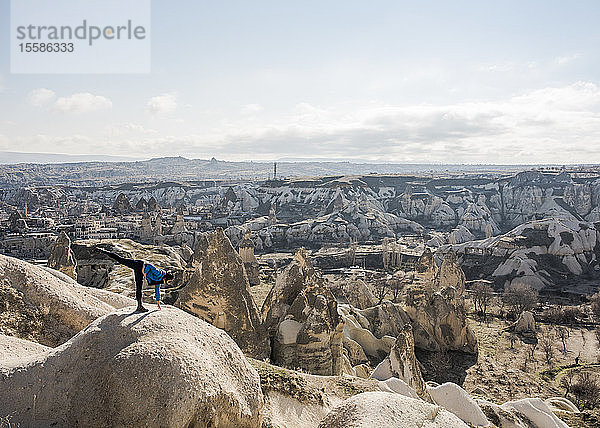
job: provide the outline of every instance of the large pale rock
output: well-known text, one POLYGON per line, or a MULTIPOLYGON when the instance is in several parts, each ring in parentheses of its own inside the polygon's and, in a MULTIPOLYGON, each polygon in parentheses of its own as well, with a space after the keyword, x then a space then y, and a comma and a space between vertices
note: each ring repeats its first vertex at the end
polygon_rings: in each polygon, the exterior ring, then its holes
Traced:
POLYGON ((405 310, 412 321, 415 346, 422 349, 432 351, 442 351, 453 350, 476 354, 478 350, 476 337, 468 324, 462 296, 458 296, 455 287, 448 287, 432 293, 430 287, 424 287, 414 286, 407 295, 405 310))
POLYGON ((48 267, 64 273, 74 279, 77 280, 76 265, 76 261, 73 253, 71 249, 71 241, 67 235, 63 230, 56 240, 47 262, 48 267))
POLYGON ((568 425, 555 415, 553 413, 546 403, 544 403, 540 398, 527 398, 513 401, 502 404, 500 407, 510 412, 514 413, 527 419, 532 423, 535 428, 569 428, 568 425))
POLYGON ((0 327, 0 332, 36 341, 51 346, 56 346, 66 341, 95 319, 119 308, 136 304, 134 300, 102 290, 88 288, 77 284, 73 279, 62 273, 48 268, 36 266, 14 258, 0 255, 0 327))
POLYGON ((442 289, 448 287, 454 287, 460 297, 464 293, 465 287, 465 275, 458 261, 456 253, 454 250, 450 249, 446 254, 438 272, 436 280, 437 285, 436 289, 442 289))
POLYGON ((196 269, 191 277, 179 292, 175 305, 226 331, 236 342, 244 352, 253 357, 260 359, 270 357, 270 346, 264 325, 250 293, 248 281, 241 258, 221 228, 216 231, 200 239, 198 246, 193 257, 196 265, 196 269))
POLYGON ((301 368, 309 373, 325 375, 341 374, 342 364, 342 344, 344 324, 342 318, 338 315, 336 300, 320 275, 316 272, 304 250, 299 250, 290 264, 278 275, 276 283, 269 293, 263 305, 262 312, 272 343, 272 359, 276 364, 292 368, 301 368))
POLYGON ((0 415, 11 415, 11 422, 29 427, 70 426, 103 427, 107 426, 136 427, 228 426, 251 427, 260 426, 263 397, 257 372, 247 361, 237 345, 222 331, 180 310, 167 306, 161 311, 152 311, 146 314, 134 313, 128 308, 101 317, 59 348, 33 353, 23 361, 13 360, 0 360, 0 415))
POLYGON ((346 400, 333 409, 320 423, 319 428, 369 428, 373 427, 388 428, 413 428, 417 427, 438 428, 467 428, 467 425, 456 416, 440 407, 421 400, 407 397, 397 393, 381 392, 365 392, 354 396, 346 400))
POLYGON ((535 333, 536 329, 536 325, 534 315, 529 311, 523 311, 519 316, 517 320, 514 325, 514 331, 518 333, 535 333))
POLYGON ((398 336, 388 356, 375 369, 371 376, 376 379, 384 381, 392 377, 398 378, 402 380, 413 389, 414 389, 419 396, 424 398, 428 398, 428 394, 426 388, 414 351, 414 341, 411 326, 406 324, 404 329, 398 336))
POLYGON ((359 344, 367 356, 376 363, 381 362, 389 353, 398 335, 404 330, 405 326, 410 325, 410 319, 400 305, 388 301, 384 301, 379 305, 362 310, 357 309, 349 305, 339 305, 338 307, 341 315, 344 321, 344 336, 359 344))
POLYGON ((438 270, 433 254, 429 248, 426 248, 425 250, 418 260, 416 267, 417 272, 418 272, 420 277, 427 281, 431 281, 437 276, 438 270))
POLYGON ((371 307, 377 304, 377 300, 372 293, 364 281, 360 279, 356 279, 354 280, 348 280, 343 282, 342 288, 349 304, 359 309, 363 309, 371 307))
POLYGON ((428 388, 427 391, 435 403, 443 407, 457 416, 462 420, 472 426, 490 426, 490 422, 479 407, 474 399, 470 397, 466 391, 459 386, 453 383, 447 382, 436 387, 428 388))

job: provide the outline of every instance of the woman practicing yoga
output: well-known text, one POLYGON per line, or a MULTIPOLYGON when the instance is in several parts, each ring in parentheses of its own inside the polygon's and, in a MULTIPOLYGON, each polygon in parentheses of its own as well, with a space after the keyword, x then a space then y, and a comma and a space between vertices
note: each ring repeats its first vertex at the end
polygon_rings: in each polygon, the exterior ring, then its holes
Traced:
POLYGON ((155 289, 155 299, 160 311, 160 285, 173 279, 173 275, 142 260, 131 259, 122 257, 116 254, 98 247, 96 247, 97 250, 113 259, 119 263, 132 269, 133 269, 135 278, 137 307, 136 312, 146 312, 149 310, 142 306, 142 291, 143 279, 145 278, 149 285, 154 285, 155 289))

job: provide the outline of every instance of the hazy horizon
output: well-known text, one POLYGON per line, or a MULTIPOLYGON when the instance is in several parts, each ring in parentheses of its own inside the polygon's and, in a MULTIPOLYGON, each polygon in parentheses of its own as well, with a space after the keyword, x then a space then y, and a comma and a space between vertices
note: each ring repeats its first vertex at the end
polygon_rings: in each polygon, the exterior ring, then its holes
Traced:
MULTIPOLYGON (((365 163, 524 164, 600 164, 600 54, 598 50, 600 3, 590 0, 573 3, 555 1, 453 2, 432 1, 424 3, 381 1, 369 4, 355 1, 284 3, 274 1, 211 3, 179 1, 152 3, 152 72, 146 75, 102 74, 89 75, 11 74, 8 54, 0 58, 0 150, 8 152, 61 153, 79 156, 113 156, 140 159, 167 156, 232 160, 327 159, 365 163)), ((0 0, 0 24, 9 27, 9 0, 0 0)), ((3 50, 9 51, 8 41, 3 39, 3 50)))

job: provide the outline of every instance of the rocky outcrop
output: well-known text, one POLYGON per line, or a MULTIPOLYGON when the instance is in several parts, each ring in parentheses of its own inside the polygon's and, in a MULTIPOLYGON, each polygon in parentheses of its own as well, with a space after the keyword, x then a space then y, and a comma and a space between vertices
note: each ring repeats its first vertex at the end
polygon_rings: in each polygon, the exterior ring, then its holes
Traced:
POLYGON ((47 263, 48 267, 64 273, 75 280, 77 279, 76 266, 76 261, 73 253, 71 249, 71 241, 65 232, 62 231, 55 242, 47 263))
POLYGON ((391 349, 390 353, 375 369, 371 375, 373 378, 384 381, 392 377, 401 379, 417 393, 419 397, 425 398, 429 398, 423 378, 414 351, 414 341, 411 325, 406 325, 398 336, 391 349))
POLYGON ((152 311, 146 314, 132 313, 130 309, 121 310, 99 318, 62 346, 54 350, 33 350, 29 356, 21 360, 0 360, 0 414, 11 416, 10 422, 22 426, 33 426, 140 427, 225 426, 260 427, 263 399, 258 373, 247 361, 237 345, 222 331, 180 310, 167 306, 161 311, 152 311))
POLYGON ((468 324, 462 293, 464 289, 464 275, 453 252, 448 252, 440 270, 434 280, 430 280, 431 274, 431 269, 425 270, 425 275, 421 283, 416 283, 407 292, 405 309, 412 322, 415 344, 419 348, 431 351, 442 351, 453 350, 477 354, 477 339, 468 324))
POLYGON ((445 255, 436 278, 436 289, 438 290, 453 286, 460 297, 465 292, 465 275, 458 261, 456 252, 450 249, 445 255))
POLYGON ((521 400, 510 401, 500 405, 483 400, 476 400, 478 404, 489 420, 494 421, 495 425, 501 428, 508 427, 527 428, 531 427, 538 428, 569 428, 569 426, 554 414, 548 405, 538 398, 526 398, 521 400))
POLYGON ((362 348, 365 355, 375 364, 380 363, 389 353, 398 336, 404 331, 406 327, 411 325, 410 319, 400 305, 388 301, 384 301, 379 305, 362 310, 346 305, 338 305, 339 311, 344 321, 344 334, 345 340, 350 340, 356 343, 362 348))
POLYGON ((314 269, 305 251, 301 249, 296 254, 293 261, 278 275, 276 283, 267 296, 262 309, 263 317, 272 341, 272 359, 274 363, 285 367, 300 368, 310 373, 325 375, 336 375, 342 372, 342 344, 344 324, 342 318, 338 315, 336 300, 323 279, 314 269))
POLYGON ((535 335, 536 329, 536 325, 534 316, 532 312, 528 311, 523 311, 519 316, 515 323, 512 327, 515 332, 520 334, 527 335, 535 335))
POLYGON ((260 273, 258 261, 255 256, 254 251, 255 245, 251 238, 251 231, 247 230, 242 241, 239 245, 238 251, 243 262, 250 285, 256 285, 260 284, 260 273))
POLYGON ((200 240, 193 257, 195 270, 191 277, 178 292, 175 305, 226 331, 236 342, 244 352, 253 357, 261 359, 269 357, 270 353, 269 339, 255 303, 250 294, 248 281, 241 258, 221 228, 216 231, 204 236, 200 240))
POLYGON ((365 309, 376 305, 377 301, 370 290, 367 285, 363 280, 356 278, 351 278, 347 279, 342 279, 333 284, 329 285, 332 291, 336 296, 345 300, 352 306, 359 309, 365 309))
POLYGON ((133 208, 129 199, 124 193, 120 193, 116 199, 114 203, 112 208, 115 213, 120 214, 126 214, 132 212, 133 208))
MULTIPOLYGON (((487 275, 495 279, 498 284, 508 285, 514 283, 529 285, 539 291, 545 287, 555 286, 566 277, 575 277, 585 274, 593 274, 599 270, 598 251, 600 244, 600 236, 594 224, 578 220, 553 201, 545 205, 544 212, 553 212, 555 217, 524 223, 505 234, 479 241, 474 241, 452 246, 460 254, 479 253, 493 263, 489 265, 487 275)), ((476 270, 478 259, 474 258, 471 263, 476 270)), ((442 246, 439 251, 446 252, 448 247, 442 246)))
POLYGON ((451 382, 447 382, 438 386, 426 389, 435 403, 443 407, 457 416, 462 420, 471 426, 490 426, 490 422, 478 405, 474 399, 470 397, 466 391, 459 386, 451 382))
POLYGON ((95 319, 119 308, 135 305, 135 301, 103 290, 93 289, 79 285, 71 278, 57 271, 35 266, 20 260, 0 255, 0 328, 0 333, 16 336, 51 346, 56 346, 66 341, 95 319))
POLYGON ((369 428, 373 427, 406 428, 422 427, 435 428, 467 428, 466 424, 453 414, 438 406, 416 399, 407 397, 397 393, 379 392, 365 392, 354 396, 337 405, 319 424, 319 428, 369 428))

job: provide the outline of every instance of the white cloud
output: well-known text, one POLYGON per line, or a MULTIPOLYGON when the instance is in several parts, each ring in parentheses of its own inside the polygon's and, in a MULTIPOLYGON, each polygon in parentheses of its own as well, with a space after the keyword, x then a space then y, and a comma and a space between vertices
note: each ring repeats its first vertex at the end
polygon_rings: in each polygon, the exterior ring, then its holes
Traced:
POLYGON ((44 88, 40 88, 32 90, 28 93, 27 98, 27 102, 31 105, 37 107, 41 107, 49 103, 54 99, 56 95, 54 91, 44 88))
POLYGON ((174 112, 177 108, 177 99, 175 94, 165 94, 156 96, 149 99, 147 103, 147 108, 149 112, 155 115, 166 115, 174 112))
POLYGON ((554 61, 556 64, 560 66, 565 65, 578 59, 581 57, 581 54, 577 53, 575 54, 574 54, 563 56, 556 57, 554 61))
POLYGON ((82 113, 98 111, 112 108, 112 104, 111 100, 103 96, 91 94, 92 93, 77 93, 67 97, 61 97, 56 100, 53 107, 56 111, 74 113, 82 113))
MULTIPOLYGON (((196 132, 182 127, 160 128, 161 132, 148 133, 143 126, 127 123, 118 126, 121 131, 110 138, 105 135, 88 143, 84 139, 73 137, 45 139, 24 142, 31 145, 60 144, 64 151, 81 152, 82 145, 111 154, 145 153, 149 156, 178 155, 194 157, 218 154, 223 159, 274 159, 286 157, 354 159, 363 161, 469 163, 600 163, 600 86, 589 82, 579 82, 567 86, 542 88, 505 99, 437 105, 433 104, 393 105, 374 102, 366 104, 325 106, 302 103, 275 118, 260 115, 250 121, 246 116, 228 122, 216 121, 196 132)), ((11 139, 17 148, 24 143, 11 139)))
POLYGON ((263 111, 264 110, 262 106, 260 104, 256 104, 252 103, 253 104, 248 104, 244 105, 241 109, 241 113, 244 115, 251 115, 259 113, 263 111))

